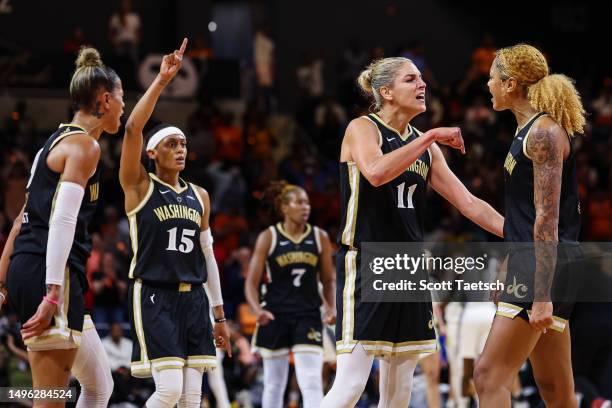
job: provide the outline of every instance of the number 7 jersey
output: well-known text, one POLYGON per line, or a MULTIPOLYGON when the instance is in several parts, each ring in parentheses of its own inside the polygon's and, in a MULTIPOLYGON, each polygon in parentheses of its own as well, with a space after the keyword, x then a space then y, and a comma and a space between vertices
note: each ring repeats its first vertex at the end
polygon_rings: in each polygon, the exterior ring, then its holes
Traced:
POLYGON ((296 314, 318 312, 321 302, 318 287, 317 272, 319 267, 320 243, 320 233, 318 228, 307 223, 305 232, 297 239, 291 238, 284 230, 281 223, 269 227, 272 239, 265 266, 264 284, 262 286, 262 307, 276 314, 296 314))
MULTIPOLYGON (((340 162, 341 227, 338 234, 338 243, 351 249, 360 249, 361 242, 422 242, 426 199, 427 180, 432 161, 429 150, 427 150, 399 176, 383 185, 375 187, 362 175, 355 162, 340 162)), ((409 125, 404 135, 400 135, 396 130, 388 126, 381 118, 374 114, 363 116, 375 124, 378 130, 378 142, 383 155, 398 149, 419 137, 420 132, 409 125)))
POLYGON ((181 283, 200 284, 206 281, 207 275, 199 237, 204 206, 200 196, 193 184, 186 182, 179 178, 180 188, 176 189, 150 173, 150 183, 146 196, 138 206, 127 214, 129 223, 133 256, 128 277, 161 283, 181 283))

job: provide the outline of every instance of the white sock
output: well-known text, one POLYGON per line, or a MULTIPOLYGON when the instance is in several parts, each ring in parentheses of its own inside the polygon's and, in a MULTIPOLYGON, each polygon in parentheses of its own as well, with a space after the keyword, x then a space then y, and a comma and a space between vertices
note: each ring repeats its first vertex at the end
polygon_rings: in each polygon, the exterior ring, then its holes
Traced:
POLYGON ((194 368, 184 367, 183 370, 183 388, 182 393, 178 402, 178 408, 199 408, 201 404, 201 392, 203 375, 202 371, 194 368))
POLYGON ((304 408, 319 408, 323 399, 322 377, 323 357, 322 353, 313 353, 302 352, 294 354, 296 377, 302 395, 304 408))
POLYGON ((224 373, 222 364, 224 357, 224 352, 218 349, 216 350, 217 362, 217 368, 207 371, 209 385, 216 401, 217 408, 230 408, 231 404, 228 397, 227 388, 224 379, 224 373))
POLYGON ((323 400, 320 408, 353 408, 359 399, 365 387, 372 367, 373 357, 367 354, 361 345, 357 344, 351 353, 341 354, 337 355, 337 367, 336 376, 332 387, 323 400))
POLYGON ((278 357, 270 358, 263 358, 264 376, 264 387, 262 404, 262 408, 283 408, 283 399, 288 377, 289 367, 289 362, 288 355, 278 357))
POLYGON ((80 383, 81 387, 81 393, 76 405, 77 408, 88 408, 107 407, 114 385, 106 353, 97 332, 94 328, 90 328, 83 331, 81 340, 81 344, 77 352, 73 366, 71 371, 80 383))
POLYGON ((380 360, 380 398, 378 408, 407 407, 410 400, 413 376, 418 360, 414 355, 408 355, 404 356, 394 356, 380 360))
POLYGON ((154 368, 152 370, 153 377, 155 384, 155 391, 146 402, 146 408, 163 408, 174 407, 178 402, 181 396, 183 389, 183 370, 180 368, 167 369, 159 371, 154 368))

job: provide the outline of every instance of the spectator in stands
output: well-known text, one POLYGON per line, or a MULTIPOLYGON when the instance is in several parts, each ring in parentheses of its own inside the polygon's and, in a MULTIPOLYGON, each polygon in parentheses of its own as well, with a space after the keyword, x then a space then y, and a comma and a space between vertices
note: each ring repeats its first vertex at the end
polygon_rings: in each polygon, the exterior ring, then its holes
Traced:
POLYGON ((81 47, 87 46, 89 44, 85 36, 83 28, 80 26, 75 26, 71 37, 64 42, 63 49, 64 54, 71 54, 77 55, 81 47))
POLYGON ((130 370, 132 347, 132 341, 123 336, 123 331, 119 323, 112 323, 110 333, 107 337, 102 339, 103 346, 108 358, 115 387, 111 400, 112 404, 128 400, 128 395, 130 392, 130 370))
POLYGON ((93 319, 99 331, 109 327, 113 323, 125 322, 125 302, 127 291, 127 282, 117 276, 115 261, 115 257, 112 252, 108 251, 103 254, 101 268, 99 272, 93 274, 93 280, 91 289, 94 294, 94 302, 93 319))
POLYGON ((108 33, 109 39, 117 55, 122 56, 128 56, 137 62, 138 56, 139 46, 141 38, 141 20, 139 15, 132 10, 132 4, 131 0, 121 0, 120 10, 112 15, 109 22, 109 29, 108 33))
POLYGON ((273 103, 272 90, 274 84, 275 74, 275 44, 270 34, 270 29, 269 25, 264 25, 255 32, 254 41, 254 59, 256 78, 256 82, 258 93, 258 100, 260 100, 260 105, 269 113, 273 107, 273 103))

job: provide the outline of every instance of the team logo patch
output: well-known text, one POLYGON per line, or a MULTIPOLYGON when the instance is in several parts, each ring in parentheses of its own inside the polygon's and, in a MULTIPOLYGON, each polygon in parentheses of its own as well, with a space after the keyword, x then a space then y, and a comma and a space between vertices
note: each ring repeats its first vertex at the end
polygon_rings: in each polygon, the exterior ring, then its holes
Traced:
POLYGON ((516 278, 517 277, 513 277, 513 283, 507 287, 507 293, 514 296, 518 298, 524 298, 526 295, 527 290, 527 286, 523 284, 519 283, 517 285, 516 278))
POLYGON ((308 339, 311 340, 318 342, 321 342, 322 338, 321 332, 314 329, 315 328, 310 328, 310 330, 307 336, 308 339))

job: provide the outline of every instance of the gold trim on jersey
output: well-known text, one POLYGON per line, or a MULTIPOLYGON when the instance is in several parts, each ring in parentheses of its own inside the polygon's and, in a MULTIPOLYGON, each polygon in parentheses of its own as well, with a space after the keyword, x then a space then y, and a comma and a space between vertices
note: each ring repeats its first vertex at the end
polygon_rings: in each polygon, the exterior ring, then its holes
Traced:
POLYGON ((277 242, 277 237, 276 228, 275 230, 274 226, 270 226, 269 228, 271 232, 271 242, 270 247, 268 251, 268 256, 269 256, 274 252, 277 242))
POLYGON ((345 350, 352 350, 357 342, 353 339, 354 333, 354 319, 355 307, 354 303, 355 285, 357 272, 356 263, 356 258, 359 251, 353 250, 348 250, 345 256, 345 276, 342 300, 343 304, 342 325, 342 335, 341 340, 337 342, 337 347, 338 351, 345 350))
POLYGON ((87 133, 87 132, 84 127, 81 126, 73 123, 63 124, 65 123, 60 123, 60 126, 59 124, 58 129, 62 127, 76 127, 83 130, 83 131, 87 133))
POLYGON ((528 119, 522 127, 517 126, 517 128, 515 132, 515 138, 519 133, 519 132, 523 130, 525 127, 527 125, 538 115, 542 113, 543 112, 538 112, 528 119))
MULTIPOLYGON (((509 303, 503 302, 499 302, 497 307, 496 314, 500 316, 509 318, 514 319, 525 308, 509 303)), ((553 324, 548 328, 559 332, 563 332, 569 320, 553 315, 553 324)), ((530 309, 526 309, 529 318, 532 312, 530 309)))
POLYGON ((133 292, 133 305, 132 303, 133 311, 134 327, 139 345, 140 349, 140 360, 136 362, 131 362, 131 369, 133 374, 145 374, 150 373, 151 367, 151 362, 148 358, 147 350, 142 322, 141 296, 142 288, 142 282, 138 280, 134 283, 133 292))
POLYGON ((88 135, 88 133, 81 127, 77 125, 66 125, 60 124, 60 126, 57 130, 63 126, 72 126, 77 127, 82 130, 77 130, 69 131, 69 129, 67 129, 58 136, 51 144, 48 151, 50 152, 55 146, 58 143, 66 137, 74 134, 78 134, 82 133, 88 135))
POLYGON ((348 171, 349 184, 351 192, 347 206, 345 226, 341 238, 341 243, 350 247, 353 247, 356 224, 356 218, 358 210, 359 186, 359 171, 355 162, 346 162, 348 171))
POLYGON ((179 194, 183 192, 188 189, 189 183, 188 183, 184 180, 181 178, 179 178, 179 184, 182 182, 184 185, 178 189, 177 189, 173 186, 165 182, 158 178, 155 174, 151 173, 149 173, 149 175, 152 179, 169 188, 176 193, 179 194))
POLYGON ((217 361, 216 356, 206 355, 193 355, 187 357, 186 363, 186 367, 194 368, 203 371, 213 368, 217 368, 217 361))
POLYGON ((438 350, 437 341, 435 338, 430 340, 416 341, 409 341, 396 343, 385 341, 370 341, 360 340, 359 342, 367 353, 377 355, 390 356, 410 354, 427 354, 435 352, 438 350))
POLYGON ((295 239, 290 236, 283 228, 281 222, 280 222, 276 224, 279 231, 283 236, 291 241, 296 244, 300 244, 312 230, 312 228, 310 224, 306 224, 306 230, 299 238, 295 239))
MULTIPOLYGON (((523 153, 528 159, 532 160, 532 158, 528 155, 526 146, 528 138, 536 122, 540 120, 543 117, 548 115, 544 114, 543 114, 534 121, 531 125, 527 133, 523 139, 522 144, 522 149, 523 153)), ((530 122, 533 118, 533 116, 531 120, 530 118, 530 122)))
POLYGON ((412 135, 413 131, 413 130, 412 126, 408 123, 404 132, 408 131, 404 137, 397 129, 396 129, 387 124, 384 120, 374 113, 371 114, 381 123, 379 124, 381 124, 390 130, 394 132, 404 141, 405 141, 412 135))
POLYGON ((125 213, 129 217, 136 214, 137 213, 144 207, 150 198, 154 190, 154 184, 152 180, 150 180, 149 185, 147 192, 143 198, 138 204, 135 208, 125 213))
POLYGON ((378 127, 376 123, 373 119, 366 115, 362 117, 368 120, 374 124, 378 133, 378 146, 381 147, 383 142, 382 139, 382 134, 379 127, 378 127))
POLYGON ((205 207, 204 202, 198 190, 194 184, 192 183, 188 183, 188 185, 190 185, 196 196, 196 197, 202 208, 202 216, 205 212, 205 207))
MULTIPOLYGON (((69 340, 72 335, 75 344, 80 345, 80 332, 69 327, 68 319, 67 315, 69 307, 70 297, 70 275, 69 268, 67 265, 64 270, 63 289, 63 296, 57 309, 54 315, 54 325, 49 327, 38 336, 29 339, 24 342, 27 346, 31 346, 45 342, 52 339, 60 339, 69 340)), ((36 350, 41 350, 45 348, 35 347, 36 350)))
POLYGON ((131 240, 133 255, 130 266, 128 277, 133 280, 134 277, 134 271, 137 265, 138 247, 138 228, 137 223, 136 214, 132 214, 128 216, 130 238, 131 240))
POLYGON ((317 248, 317 250, 320 254, 321 252, 321 247, 320 228, 316 226, 314 226, 315 236, 315 241, 317 248))

